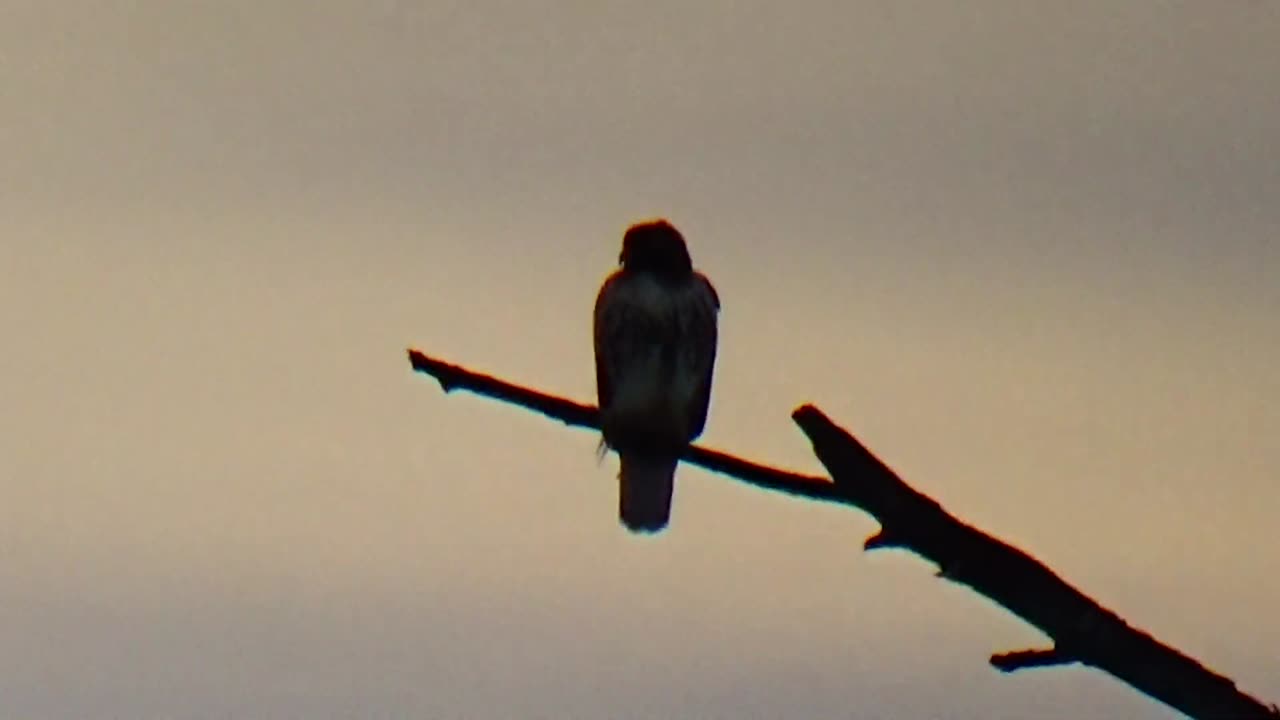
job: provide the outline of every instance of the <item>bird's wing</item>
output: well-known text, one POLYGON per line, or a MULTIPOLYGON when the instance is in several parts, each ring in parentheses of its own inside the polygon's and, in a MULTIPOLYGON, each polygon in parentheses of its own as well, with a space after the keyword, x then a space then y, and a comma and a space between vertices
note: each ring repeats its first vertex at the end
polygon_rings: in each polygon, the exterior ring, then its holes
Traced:
POLYGON ((698 272, 695 276, 696 283, 687 311, 688 323, 687 332, 692 372, 696 373, 697 385, 689 407, 689 441, 697 438, 704 430, 709 408, 712 381, 718 338, 717 317, 720 306, 718 295, 709 280, 698 272))
POLYGON ((602 410, 610 404, 613 392, 613 385, 610 371, 618 365, 618 354, 620 346, 618 335, 623 326, 621 321, 624 310, 619 291, 621 277, 620 273, 614 273, 604 283, 599 292, 594 306, 593 331, 598 406, 602 410))

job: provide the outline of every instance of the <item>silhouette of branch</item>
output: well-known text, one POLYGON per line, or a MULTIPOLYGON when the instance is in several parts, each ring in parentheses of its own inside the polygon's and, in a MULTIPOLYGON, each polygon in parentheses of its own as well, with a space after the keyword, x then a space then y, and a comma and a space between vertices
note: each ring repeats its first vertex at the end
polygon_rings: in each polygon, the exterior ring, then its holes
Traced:
POLYGON ((913 489, 853 436, 833 423, 819 409, 806 404, 791 415, 810 440, 817 456, 831 473, 835 485, 858 507, 876 517, 882 530, 863 544, 868 549, 895 547, 906 549, 938 565, 940 576, 965 585, 1002 606, 1050 636, 1056 643, 1051 651, 1025 651, 991 656, 991 665, 1008 672, 1022 668, 1079 662, 1105 671, 1143 693, 1195 718, 1280 718, 1280 712, 1239 691, 1233 682, 1137 629, 1058 577, 1052 570, 1024 552, 956 519, 930 498, 913 489))
MULTIPOLYGON (((817 408, 805 404, 791 415, 812 443, 816 456, 832 474, 832 480, 773 468, 695 445, 686 452, 685 461, 763 488, 823 502, 839 503, 859 508, 880 521, 881 531, 864 541, 864 549, 904 548, 938 565, 938 576, 969 586, 1047 634, 1055 643, 1053 649, 1017 651, 990 656, 989 663, 1004 672, 1078 662, 1103 670, 1145 694, 1192 717, 1205 720, 1257 718, 1280 720, 1280 708, 1266 705, 1238 690, 1232 681, 1135 628, 1058 577, 1053 571, 1027 554, 953 517, 932 499, 910 487, 852 435, 835 425, 817 408)), ((530 409, 571 426, 598 430, 598 409, 461 368, 410 349, 409 356, 413 369, 435 377, 446 392, 461 389, 530 409)))
MULTIPOLYGON (((574 427, 599 429, 598 408, 517 385, 432 358, 411 348, 409 358, 414 370, 434 377, 446 393, 459 389, 524 407, 574 427)), ((828 478, 818 476, 805 475, 759 464, 718 451, 694 445, 683 456, 684 461, 762 488, 818 501, 851 504, 828 478)))
POLYGON ((989 661, 996 668, 1007 673, 1022 669, 1072 664, 1076 662, 1076 659, 1061 654, 1055 648, 1038 650, 1025 650, 993 655, 989 661))

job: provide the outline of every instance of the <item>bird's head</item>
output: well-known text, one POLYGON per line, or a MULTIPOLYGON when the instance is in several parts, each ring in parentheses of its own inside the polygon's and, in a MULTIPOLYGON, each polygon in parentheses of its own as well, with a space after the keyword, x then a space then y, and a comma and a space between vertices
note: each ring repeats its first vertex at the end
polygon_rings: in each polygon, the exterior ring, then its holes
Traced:
POLYGON ((681 277, 692 272, 692 263, 684 240, 679 231, 665 219, 634 224, 625 232, 619 260, 624 269, 643 272, 648 272, 667 277, 681 277))

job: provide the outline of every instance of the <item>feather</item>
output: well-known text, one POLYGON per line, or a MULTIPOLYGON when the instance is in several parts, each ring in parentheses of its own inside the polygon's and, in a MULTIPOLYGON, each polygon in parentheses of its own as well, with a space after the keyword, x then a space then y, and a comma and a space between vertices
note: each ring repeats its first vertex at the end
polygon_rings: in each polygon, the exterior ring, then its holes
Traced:
POLYGON ((652 533, 663 530, 669 522, 674 486, 674 476, 678 460, 672 457, 656 456, 643 453, 621 453, 620 458, 619 489, 619 519, 631 532, 652 533))

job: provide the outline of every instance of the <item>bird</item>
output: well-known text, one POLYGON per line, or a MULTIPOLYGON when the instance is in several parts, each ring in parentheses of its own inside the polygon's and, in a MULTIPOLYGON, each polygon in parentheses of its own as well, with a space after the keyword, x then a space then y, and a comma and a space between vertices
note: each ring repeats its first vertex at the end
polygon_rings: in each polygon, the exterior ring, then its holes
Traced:
POLYGON ((601 451, 611 447, 619 456, 619 520, 631 533, 646 534, 661 532, 669 524, 676 466, 688 445, 703 433, 708 414, 717 346, 719 295, 707 277, 693 267, 684 236, 665 218, 634 223, 624 233, 618 268, 604 280, 594 304, 593 331, 598 406, 602 437, 601 451))

